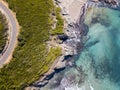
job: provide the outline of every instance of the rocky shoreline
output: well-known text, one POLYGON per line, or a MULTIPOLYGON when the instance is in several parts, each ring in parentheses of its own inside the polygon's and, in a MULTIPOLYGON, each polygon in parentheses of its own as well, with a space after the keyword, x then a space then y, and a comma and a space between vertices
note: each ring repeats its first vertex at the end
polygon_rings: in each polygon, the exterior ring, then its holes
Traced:
MULTIPOLYGON (((54 0, 56 4, 60 7, 62 11, 61 13, 63 17, 65 20, 65 31, 63 35, 58 35, 58 37, 56 37, 62 41, 61 45, 60 43, 59 45, 62 49, 63 53, 63 55, 59 57, 58 58, 53 64, 48 72, 44 74, 44 76, 37 81, 31 85, 29 85, 31 86, 25 89, 28 90, 35 90, 33 89, 37 90, 49 83, 49 80, 57 73, 65 69, 67 65, 68 66, 72 66, 74 64, 71 61, 73 60, 73 56, 77 54, 78 51, 79 53, 80 48, 78 50, 78 46, 79 47, 82 47, 81 40, 82 39, 80 39, 83 32, 81 32, 81 30, 78 24, 76 23, 79 18, 79 17, 76 20, 72 18, 65 6, 63 4, 64 0, 63 1, 61 0, 54 0)), ((83 13, 79 12, 77 12, 78 15, 80 16, 82 16, 78 14, 82 13, 81 14, 83 13)), ((82 5, 80 9, 82 8, 85 2, 83 3, 82 4, 82 5)), ((75 1, 74 3, 76 3, 75 1)), ((67 0, 66 1, 67 3, 67 0)))
POLYGON ((72 60, 73 62, 73 57, 79 53, 82 48, 84 43, 89 37, 86 36, 86 35, 88 31, 88 27, 86 25, 85 26, 83 22, 84 20, 84 16, 87 8, 94 6, 105 6, 110 7, 116 9, 114 8, 119 7, 119 5, 120 2, 116 1, 118 0, 93 0, 87 1, 83 3, 82 2, 81 12, 80 11, 79 16, 77 20, 74 20, 70 15, 66 8, 63 6, 62 1, 63 0, 55 0, 55 2, 60 8, 61 6, 62 12, 62 14, 65 19, 66 24, 65 27, 65 33, 63 35, 59 35, 58 37, 61 41, 62 39, 62 44, 60 44, 60 45, 62 49, 64 54, 62 56, 58 57, 57 61, 55 61, 53 65, 50 69, 46 74, 44 74, 43 78, 42 78, 34 83, 30 86, 30 89, 25 89, 28 90, 35 90, 33 89, 37 90, 49 83, 49 80, 57 73, 63 70, 67 67, 69 66, 71 67, 73 65, 72 60))

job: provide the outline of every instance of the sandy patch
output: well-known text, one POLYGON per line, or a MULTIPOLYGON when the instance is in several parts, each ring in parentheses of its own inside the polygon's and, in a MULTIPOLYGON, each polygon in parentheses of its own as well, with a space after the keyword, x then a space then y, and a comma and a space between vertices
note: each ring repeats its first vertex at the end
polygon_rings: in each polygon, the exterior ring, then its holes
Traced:
POLYGON ((85 4, 87 0, 82 1, 84 0, 58 0, 60 1, 62 6, 67 12, 70 16, 73 22, 74 20, 74 22, 77 21, 78 17, 79 19, 81 9, 84 4, 85 4))
POLYGON ((69 9, 68 9, 70 14, 74 21, 75 21, 79 18, 81 9, 84 3, 85 2, 81 2, 80 0, 75 0, 69 5, 69 9))

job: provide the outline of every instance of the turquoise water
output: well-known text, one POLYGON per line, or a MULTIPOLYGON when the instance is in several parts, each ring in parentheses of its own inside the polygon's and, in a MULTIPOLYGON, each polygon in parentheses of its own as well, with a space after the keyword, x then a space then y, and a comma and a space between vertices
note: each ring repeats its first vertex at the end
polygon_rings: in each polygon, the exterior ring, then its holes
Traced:
POLYGON ((43 90, 120 90, 120 11, 114 10, 104 7, 92 7, 87 10, 84 23, 89 26, 89 31, 87 34, 87 35, 89 38, 85 43, 82 51, 79 55, 77 59, 75 61, 75 66, 67 68, 63 71, 59 73, 51 80, 49 84, 44 87, 43 90))

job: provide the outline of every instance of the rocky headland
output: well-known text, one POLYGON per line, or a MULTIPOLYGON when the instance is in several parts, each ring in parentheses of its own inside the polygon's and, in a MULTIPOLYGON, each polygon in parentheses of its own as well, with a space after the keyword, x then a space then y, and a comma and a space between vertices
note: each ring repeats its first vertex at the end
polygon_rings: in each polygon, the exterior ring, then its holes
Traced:
POLYGON ((117 0, 83 0, 54 0, 57 5, 62 9, 62 11, 61 13, 65 20, 65 28, 64 26, 65 31, 63 35, 58 35, 57 39, 63 40, 61 41, 63 42, 58 45, 62 48, 63 54, 63 55, 59 57, 58 58, 53 64, 49 71, 48 72, 44 74, 44 76, 30 86, 31 87, 26 88, 26 90, 36 90, 40 89, 40 88, 45 86, 54 75, 62 70, 63 70, 67 67, 71 67, 74 63, 72 63, 73 61, 73 57, 79 53, 83 46, 84 42, 88 39, 90 38, 86 36, 86 35, 88 31, 88 27, 83 23, 84 19, 84 16, 86 12, 87 8, 94 6, 99 6, 97 7, 104 6, 110 7, 116 9, 116 7, 119 7, 120 2, 117 0))

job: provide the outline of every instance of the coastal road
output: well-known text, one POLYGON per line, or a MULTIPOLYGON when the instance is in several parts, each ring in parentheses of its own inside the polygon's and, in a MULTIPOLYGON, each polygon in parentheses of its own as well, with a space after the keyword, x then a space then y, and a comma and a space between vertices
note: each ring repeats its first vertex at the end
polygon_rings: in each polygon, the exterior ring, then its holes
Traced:
POLYGON ((2 52, 4 53, 0 56, 0 67, 2 67, 7 60, 9 60, 12 55, 12 53, 15 47, 17 39, 18 32, 17 27, 16 21, 13 15, 9 9, 1 2, 0 3, 0 11, 2 11, 2 12, 6 17, 9 24, 9 43, 5 51, 6 52, 2 52))

